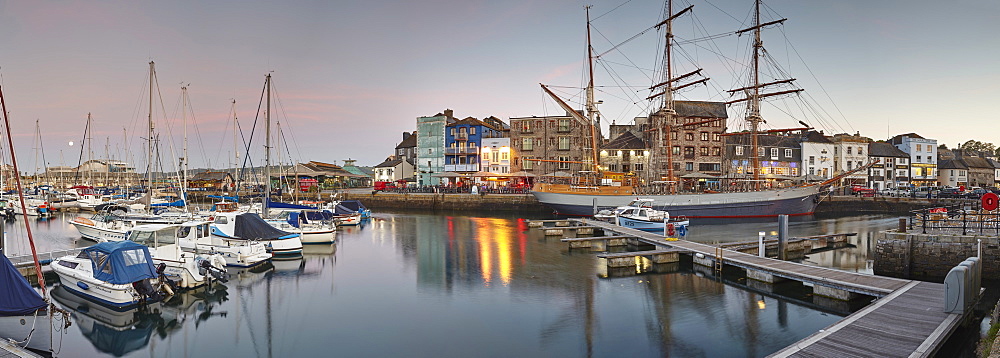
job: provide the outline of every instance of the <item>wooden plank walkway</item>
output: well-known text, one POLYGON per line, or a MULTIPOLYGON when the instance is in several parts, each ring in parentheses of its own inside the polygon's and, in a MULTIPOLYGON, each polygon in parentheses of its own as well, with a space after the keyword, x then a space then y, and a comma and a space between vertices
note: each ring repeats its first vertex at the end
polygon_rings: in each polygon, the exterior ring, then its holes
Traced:
MULTIPOLYGON (((723 263, 751 270, 767 272, 779 277, 880 297, 875 302, 816 333, 771 355, 777 357, 932 357, 960 324, 964 315, 944 313, 944 284, 939 284, 862 274, 765 258, 724 249, 723 263)), ((714 259, 716 246, 682 240, 668 241, 657 235, 615 225, 587 219, 573 219, 586 225, 603 226, 605 232, 635 236, 641 241, 661 247, 669 247, 688 250, 714 259)))
POLYGON ((4 338, 0 338, 0 358, 41 358, 42 356, 28 350, 24 349, 12 344, 4 338))
POLYGON ((626 257, 645 256, 649 256, 662 254, 675 253, 688 253, 688 251, 683 249, 658 249, 660 250, 638 251, 627 252, 607 253, 602 253, 597 255, 597 257, 604 258, 621 258, 626 257))

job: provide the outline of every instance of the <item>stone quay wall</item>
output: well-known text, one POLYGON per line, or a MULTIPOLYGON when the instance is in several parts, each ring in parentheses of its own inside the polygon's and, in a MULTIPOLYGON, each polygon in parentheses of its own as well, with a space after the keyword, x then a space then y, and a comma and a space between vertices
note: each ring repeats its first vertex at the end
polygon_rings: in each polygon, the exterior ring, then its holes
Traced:
POLYGON ((969 205, 976 205, 976 200, 960 199, 934 199, 899 197, 885 197, 881 196, 871 197, 843 196, 834 196, 822 199, 816 210, 817 213, 894 213, 905 214, 912 210, 916 210, 936 206, 969 205))
POLYGON ((907 278, 939 279, 945 277, 950 270, 967 258, 976 256, 978 240, 982 240, 983 279, 1000 280, 1000 237, 953 234, 947 233, 901 233, 896 230, 888 230, 880 233, 875 246, 874 261, 874 274, 879 275, 907 278))
POLYGON ((358 200, 373 210, 386 209, 416 209, 439 210, 478 210, 550 213, 553 211, 539 202, 530 194, 447 194, 425 193, 390 193, 380 192, 375 194, 367 193, 344 193, 343 198, 358 200))

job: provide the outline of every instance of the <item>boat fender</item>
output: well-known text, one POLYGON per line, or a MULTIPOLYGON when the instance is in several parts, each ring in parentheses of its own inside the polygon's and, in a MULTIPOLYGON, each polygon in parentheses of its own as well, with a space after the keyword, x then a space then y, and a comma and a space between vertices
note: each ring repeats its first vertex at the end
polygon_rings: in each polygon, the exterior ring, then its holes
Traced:
POLYGON ((89 285, 84 282, 80 281, 78 281, 76 285, 79 287, 84 290, 89 290, 89 285))
POLYGON ((706 258, 705 257, 705 255, 701 253, 696 253, 695 256, 696 257, 700 259, 706 258))

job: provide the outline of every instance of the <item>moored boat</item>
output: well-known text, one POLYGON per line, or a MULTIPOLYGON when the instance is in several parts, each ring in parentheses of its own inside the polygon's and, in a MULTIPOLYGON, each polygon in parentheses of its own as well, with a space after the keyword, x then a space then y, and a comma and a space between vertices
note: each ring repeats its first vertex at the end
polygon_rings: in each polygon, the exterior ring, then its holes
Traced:
POLYGON ((79 255, 70 255, 54 260, 50 265, 59 278, 63 287, 72 292, 107 306, 117 309, 126 309, 147 302, 158 302, 163 296, 162 292, 170 292, 159 279, 159 274, 153 264, 153 260, 147 247, 131 241, 100 243, 82 250, 79 255))

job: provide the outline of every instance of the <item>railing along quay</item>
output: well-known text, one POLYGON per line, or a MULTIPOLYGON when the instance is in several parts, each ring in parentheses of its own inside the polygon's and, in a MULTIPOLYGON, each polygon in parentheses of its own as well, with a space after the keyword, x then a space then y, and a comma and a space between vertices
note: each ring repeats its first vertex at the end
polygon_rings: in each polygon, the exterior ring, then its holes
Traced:
MULTIPOLYGON (((736 267, 746 271, 746 277, 766 285, 790 280, 813 286, 813 296, 848 302, 864 296, 876 297, 872 303, 828 327, 771 355, 775 357, 852 356, 901 356, 924 357, 933 356, 956 329, 971 316, 972 310, 982 293, 979 280, 981 268, 977 258, 971 258, 954 269, 962 268, 960 284, 954 282, 951 273, 946 281, 951 283, 947 292, 944 284, 917 281, 863 274, 769 258, 716 246, 676 239, 668 239, 663 236, 590 219, 529 221, 529 227, 573 233, 573 225, 599 231, 601 236, 562 238, 572 247, 588 247, 594 250, 603 250, 608 246, 620 246, 644 244, 656 246, 653 250, 602 253, 597 256, 607 259, 609 269, 635 264, 634 258, 640 256, 649 258, 656 264, 679 262, 678 255, 690 255, 694 264, 708 267, 720 274, 725 267, 736 267), (545 224, 559 224, 558 228, 545 224), (966 270, 963 265, 976 268, 966 270)), ((793 239, 788 241, 806 242, 818 240, 846 240, 850 233, 793 239)), ((727 244, 734 247, 750 245, 746 242, 727 244)), ((758 248, 766 247, 761 239, 758 248)))

